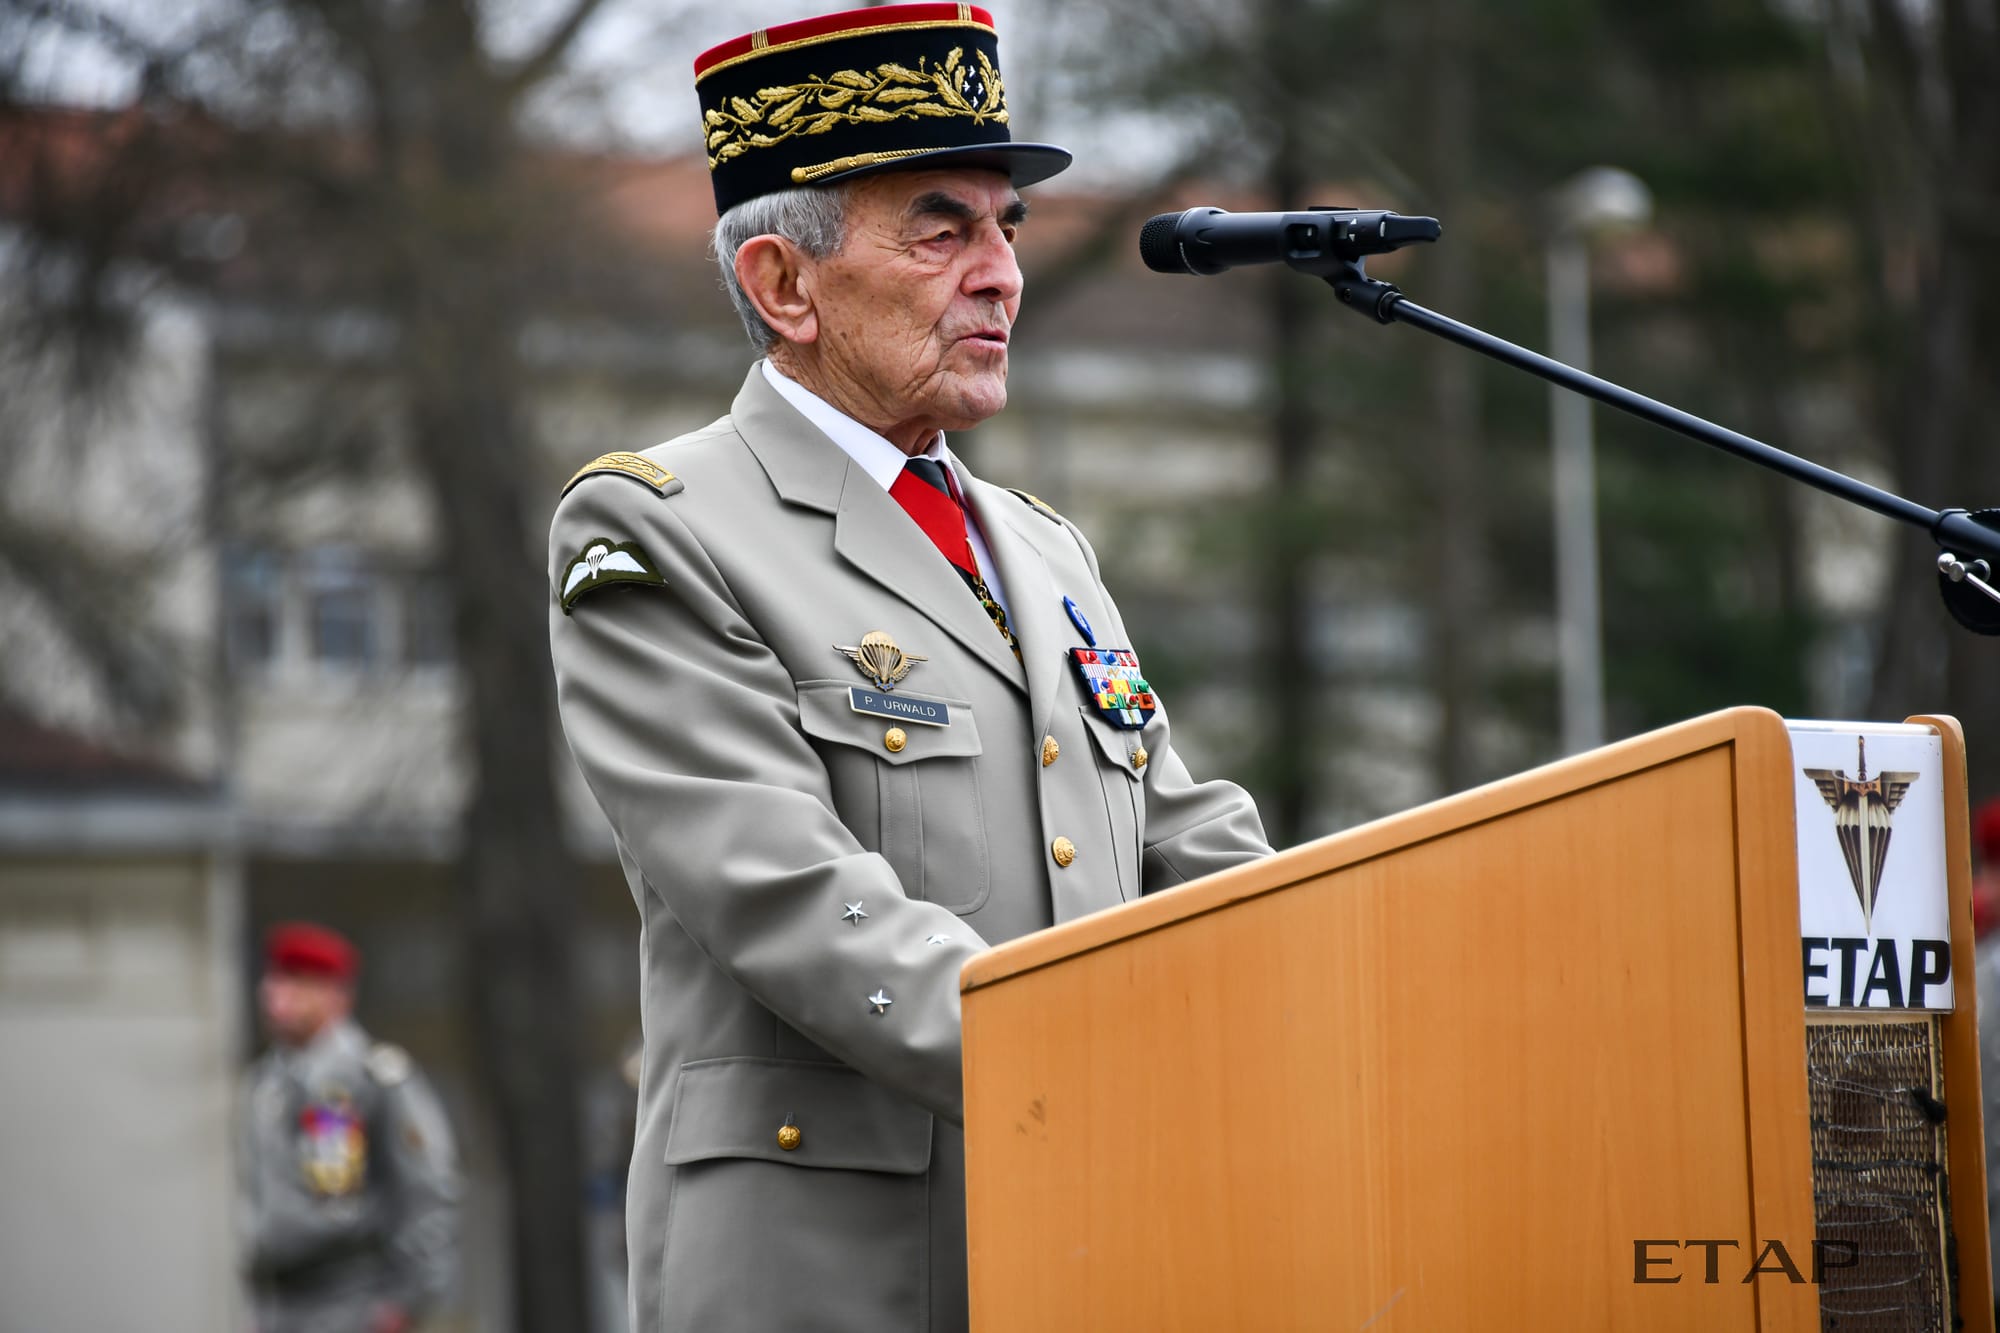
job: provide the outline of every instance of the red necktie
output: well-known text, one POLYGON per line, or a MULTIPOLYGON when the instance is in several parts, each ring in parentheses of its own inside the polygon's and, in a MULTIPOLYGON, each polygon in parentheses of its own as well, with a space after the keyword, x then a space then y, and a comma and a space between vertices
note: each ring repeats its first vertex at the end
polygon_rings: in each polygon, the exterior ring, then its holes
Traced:
POLYGON ((943 463, 934 459, 915 457, 908 459, 888 491, 950 563, 977 598, 1018 659, 1021 653, 1004 611, 993 598, 980 573, 969 540, 965 513, 943 463))
POLYGON ((978 578, 978 568, 970 547, 965 516, 952 491, 942 462, 927 458, 910 458, 890 488, 890 493, 962 576, 978 578))

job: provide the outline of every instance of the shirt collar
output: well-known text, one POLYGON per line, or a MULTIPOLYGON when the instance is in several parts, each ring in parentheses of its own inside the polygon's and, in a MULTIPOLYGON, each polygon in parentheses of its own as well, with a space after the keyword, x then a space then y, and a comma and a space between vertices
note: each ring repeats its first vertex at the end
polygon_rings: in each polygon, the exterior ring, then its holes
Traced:
POLYGON ((353 1018, 349 1017, 327 1023, 301 1046, 279 1047, 281 1065, 297 1075, 305 1078, 329 1061, 339 1062, 342 1057, 358 1054, 366 1050, 366 1040, 353 1018))
MULTIPOLYGON (((760 364, 766 381, 811 423, 834 442, 885 491, 893 485, 909 456, 882 436, 848 416, 776 369, 767 358, 760 364)), ((958 471, 956 459, 945 445, 944 433, 940 430, 920 456, 937 460, 958 471)))

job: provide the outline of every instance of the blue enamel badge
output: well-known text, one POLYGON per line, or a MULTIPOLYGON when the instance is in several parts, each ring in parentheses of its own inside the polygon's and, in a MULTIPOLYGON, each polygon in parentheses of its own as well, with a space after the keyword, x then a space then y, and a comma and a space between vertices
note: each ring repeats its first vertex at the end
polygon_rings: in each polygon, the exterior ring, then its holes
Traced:
POLYGON ((1071 597, 1065 596, 1063 602, 1065 610, 1087 645, 1095 646, 1096 641, 1090 624, 1076 601, 1071 597))
POLYGON ((1068 654, 1101 717, 1117 728, 1141 730, 1152 717, 1157 705, 1149 683, 1143 676, 1136 654, 1128 649, 1092 648, 1071 648, 1068 654))

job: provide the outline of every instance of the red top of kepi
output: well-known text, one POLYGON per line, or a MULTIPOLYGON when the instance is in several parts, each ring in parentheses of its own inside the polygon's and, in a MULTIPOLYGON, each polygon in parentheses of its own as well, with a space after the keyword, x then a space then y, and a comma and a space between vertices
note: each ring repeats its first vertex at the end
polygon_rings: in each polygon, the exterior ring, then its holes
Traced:
POLYGON ((698 83, 712 66, 756 50, 766 50, 867 32, 906 29, 914 25, 936 26, 966 23, 994 31, 992 15, 984 7, 953 3, 917 3, 875 6, 802 19, 749 33, 711 47, 696 58, 694 67, 698 83))
POLYGON ((265 951, 267 967, 273 971, 290 974, 328 977, 337 980, 352 980, 358 972, 359 956, 353 944, 341 934, 324 926, 302 922, 277 924, 267 933, 265 951))

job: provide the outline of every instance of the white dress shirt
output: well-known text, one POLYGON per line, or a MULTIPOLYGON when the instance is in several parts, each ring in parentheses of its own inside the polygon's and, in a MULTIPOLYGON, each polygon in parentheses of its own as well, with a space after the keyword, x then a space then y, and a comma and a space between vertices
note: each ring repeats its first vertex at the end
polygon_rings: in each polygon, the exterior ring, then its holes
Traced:
MULTIPOLYGON (((761 363, 766 382, 855 461, 875 481, 887 492, 901 473, 909 456, 881 435, 864 426, 779 371, 766 359, 761 363)), ((966 513, 968 538, 980 573, 993 599, 1012 616, 992 557, 978 523, 968 508, 966 513)), ((920 456, 941 462, 953 474, 961 494, 967 493, 967 474, 945 445, 944 432, 938 431, 920 456)))

